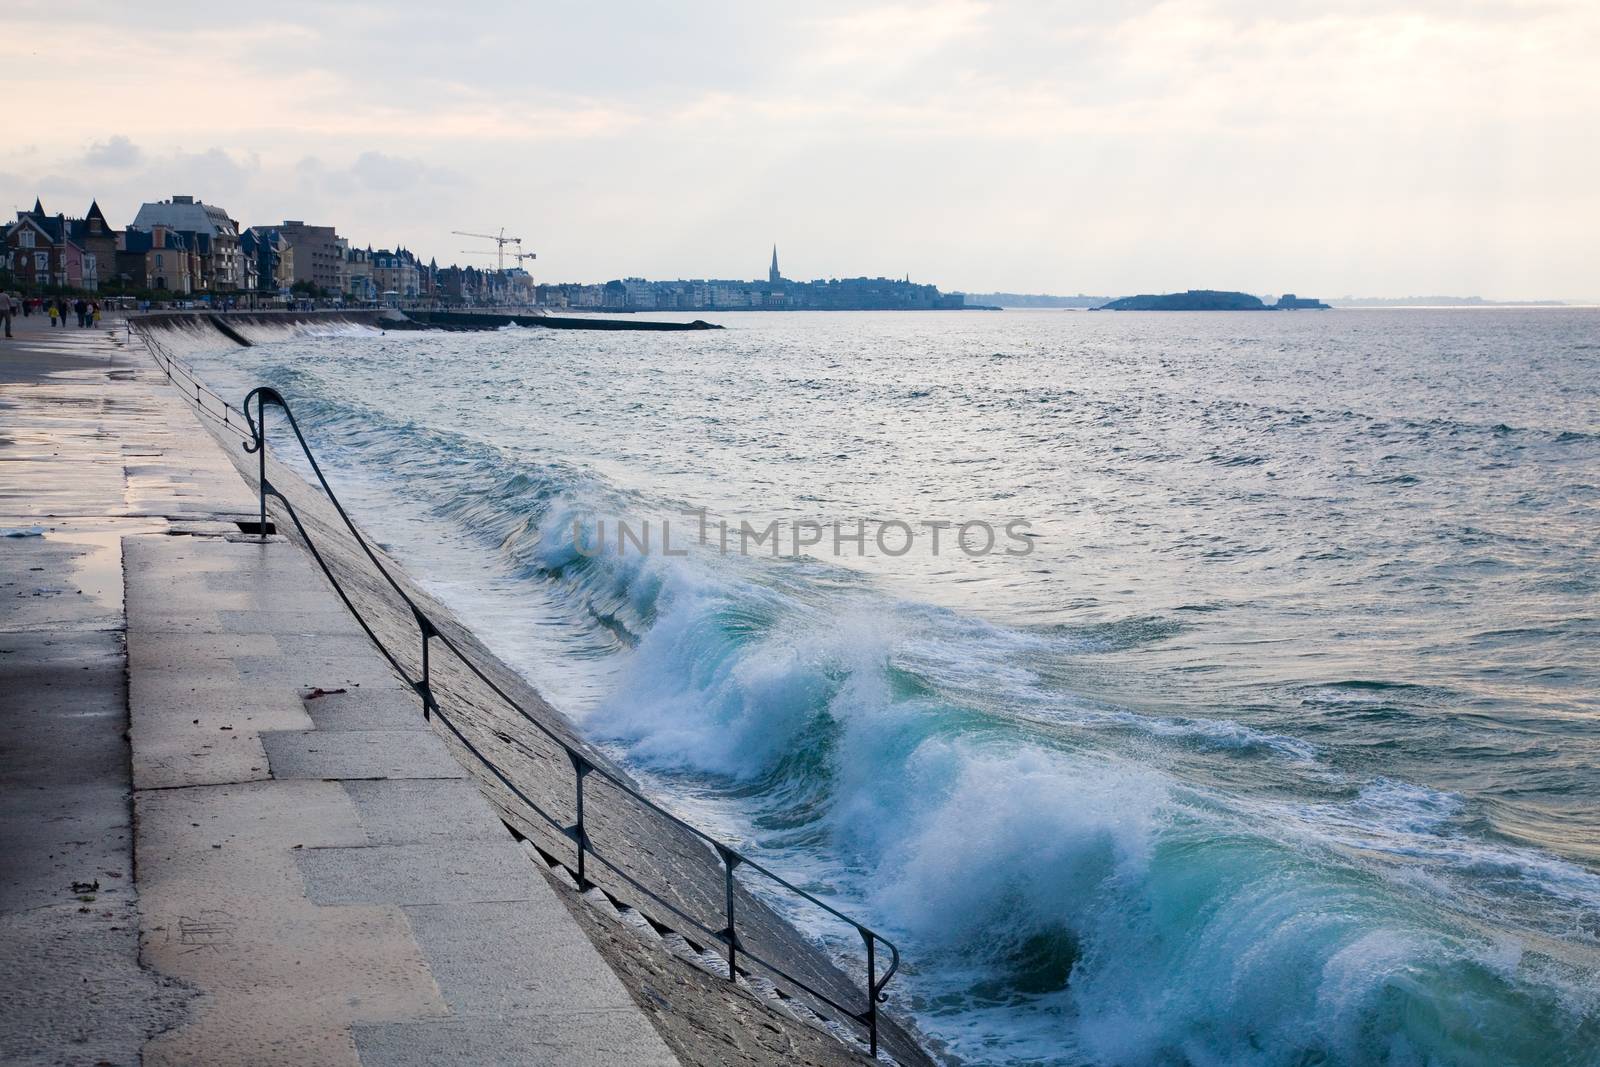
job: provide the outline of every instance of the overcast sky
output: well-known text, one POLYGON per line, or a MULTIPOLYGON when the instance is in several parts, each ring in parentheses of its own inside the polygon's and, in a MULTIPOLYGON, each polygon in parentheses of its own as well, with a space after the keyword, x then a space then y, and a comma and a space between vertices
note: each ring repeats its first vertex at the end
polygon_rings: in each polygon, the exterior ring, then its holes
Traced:
POLYGON ((507 229, 539 253, 540 280, 763 275, 774 241, 787 277, 904 274, 951 289, 1110 294, 1202 287, 1324 295, 1478 294, 1498 298, 1600 298, 1600 2, 1535 3, 1242 0, 1207 3, 938 2, 926 4, 708 2, 438 3, 165 2, 156 4, 9 1, 0 17, 0 205, 82 213, 93 195, 119 227, 147 200, 185 192, 222 204, 245 225, 297 218, 332 224, 360 245, 405 245, 445 263, 476 243, 448 231, 507 229))

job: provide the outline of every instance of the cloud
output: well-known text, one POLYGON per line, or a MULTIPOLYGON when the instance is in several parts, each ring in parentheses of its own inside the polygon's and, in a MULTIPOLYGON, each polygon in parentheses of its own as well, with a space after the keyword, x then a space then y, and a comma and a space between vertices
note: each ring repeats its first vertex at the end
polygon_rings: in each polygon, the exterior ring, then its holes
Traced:
POLYGON ((785 263, 807 273, 912 273, 951 287, 1137 291, 1238 278, 1238 287, 1330 292, 1471 289, 1497 296, 1600 293, 1600 190, 1600 140, 1582 135, 1600 114, 1600 83, 1590 72, 1600 47, 1600 4, 1580 0, 1133 0, 1111 5, 1082 0, 817 0, 802 6, 709 0, 678 7, 627 0, 501 6, 493 18, 469 19, 425 0, 394 0, 375 24, 371 5, 288 0, 220 26, 203 0, 169 0, 169 16, 153 26, 138 7, 93 0, 16 0, 0 45, 0 96, 50 99, 53 119, 0 146, 0 202, 30 205, 37 191, 75 178, 116 221, 147 200, 188 192, 225 205, 243 221, 297 216, 334 224, 352 238, 453 254, 452 224, 505 225, 539 243, 542 267, 570 278, 746 272, 766 262, 752 219, 785 247, 785 263), (229 75, 229 92, 201 94, 176 113, 146 72, 176 54, 201 54, 229 75), (116 42, 117 62, 65 68, 35 42, 80 14, 116 42), (106 100, 117 102, 115 129, 105 128, 106 100))
POLYGON ((448 168, 431 166, 420 160, 389 155, 381 152, 369 150, 361 153, 350 168, 350 174, 362 185, 371 190, 390 192, 408 190, 423 186, 450 186, 461 184, 461 176, 448 168))
POLYGON ((256 153, 239 153, 216 146, 199 152, 178 151, 152 159, 149 166, 129 177, 144 190, 144 199, 154 199, 174 194, 195 195, 209 202, 220 202, 225 205, 248 194, 262 170, 261 158, 256 153))
POLYGON ((911 6, 895 5, 857 8, 831 17, 818 18, 814 27, 815 50, 808 59, 826 67, 859 66, 872 71, 879 79, 899 67, 934 54, 974 33, 988 12, 988 5, 962 0, 911 6))
POLYGON ((83 161, 86 166, 120 169, 124 169, 138 166, 143 160, 143 151, 127 137, 122 135, 114 135, 108 141, 92 143, 84 156, 83 161))
POLYGON ((90 195, 89 188, 77 178, 65 175, 52 173, 41 177, 37 183, 38 194, 45 197, 54 196, 83 197, 90 195))

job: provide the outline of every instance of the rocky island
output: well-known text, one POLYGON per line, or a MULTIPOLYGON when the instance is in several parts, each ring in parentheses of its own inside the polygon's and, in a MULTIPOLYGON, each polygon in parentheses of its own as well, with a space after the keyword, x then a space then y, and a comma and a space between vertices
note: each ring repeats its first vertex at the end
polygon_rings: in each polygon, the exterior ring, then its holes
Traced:
POLYGON ((1326 309, 1330 306, 1313 298, 1300 298, 1293 294, 1285 294, 1274 304, 1268 305, 1256 296, 1240 292, 1205 290, 1189 290, 1181 293, 1136 295, 1110 301, 1093 310, 1194 311, 1237 310, 1269 311, 1274 310, 1326 309))

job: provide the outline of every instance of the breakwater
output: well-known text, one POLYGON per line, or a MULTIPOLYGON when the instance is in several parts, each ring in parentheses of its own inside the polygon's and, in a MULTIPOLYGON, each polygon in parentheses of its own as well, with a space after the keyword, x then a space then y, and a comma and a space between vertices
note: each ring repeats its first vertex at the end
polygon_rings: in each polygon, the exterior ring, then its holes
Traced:
POLYGON ((384 312, 373 310, 315 310, 311 311, 239 311, 223 313, 206 311, 160 311, 131 316, 129 322, 149 336, 160 336, 166 348, 181 354, 225 348, 229 343, 243 347, 300 337, 317 337, 344 334, 374 334, 390 325, 383 320, 384 312))
POLYGON ((315 310, 311 311, 242 311, 226 312, 194 311, 164 311, 141 314, 130 319, 143 329, 194 332, 204 335, 208 328, 239 344, 252 344, 246 332, 251 329, 268 329, 279 330, 309 327, 335 327, 346 326, 378 328, 384 312, 376 310, 315 310))
POLYGON ((489 330, 507 326, 567 330, 638 331, 663 332, 710 330, 723 328, 698 319, 685 323, 617 318, 529 315, 495 312, 408 311, 403 314, 408 321, 423 327, 451 330, 489 330))
POLYGON ((217 334, 241 347, 300 336, 325 336, 331 333, 368 333, 384 330, 434 330, 450 332, 480 332, 512 327, 528 329, 671 332, 717 330, 723 327, 697 319, 687 323, 641 320, 516 314, 501 312, 402 311, 394 309, 332 309, 303 311, 167 311, 146 313, 133 318, 144 330, 188 337, 179 352, 204 350, 217 345, 217 334))

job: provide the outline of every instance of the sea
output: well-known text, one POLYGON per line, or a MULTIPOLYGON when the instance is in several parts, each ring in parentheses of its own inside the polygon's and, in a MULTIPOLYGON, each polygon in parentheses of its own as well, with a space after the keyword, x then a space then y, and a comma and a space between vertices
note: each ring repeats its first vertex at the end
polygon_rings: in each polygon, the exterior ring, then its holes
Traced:
MULTIPOLYGON (((236 402, 256 383, 284 392, 353 514, 427 587, 663 802, 893 939, 905 957, 888 1008, 912 1020, 948 1064, 1478 1065, 1600 1064, 1600 310, 1476 308, 1253 313, 925 312, 728 314, 717 331, 413 333, 253 327, 256 347, 190 353, 205 379, 236 402)), ((793 908, 786 912, 835 953, 838 934, 793 908)))

